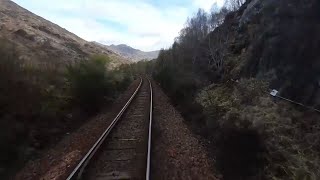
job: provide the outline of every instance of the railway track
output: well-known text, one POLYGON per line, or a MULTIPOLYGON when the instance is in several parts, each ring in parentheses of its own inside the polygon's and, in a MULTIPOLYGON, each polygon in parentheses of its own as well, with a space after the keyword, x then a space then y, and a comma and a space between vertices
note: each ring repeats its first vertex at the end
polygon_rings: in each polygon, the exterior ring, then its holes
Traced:
POLYGON ((141 78, 139 85, 131 97, 113 121, 96 142, 71 173, 67 179, 104 179, 149 179, 150 175, 150 161, 151 139, 152 111, 152 86, 150 80, 141 78))

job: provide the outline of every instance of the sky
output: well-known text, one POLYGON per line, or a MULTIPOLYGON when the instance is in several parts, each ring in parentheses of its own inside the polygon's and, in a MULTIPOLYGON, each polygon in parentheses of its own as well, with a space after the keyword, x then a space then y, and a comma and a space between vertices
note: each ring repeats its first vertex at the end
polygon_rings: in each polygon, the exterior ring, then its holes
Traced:
POLYGON ((166 48, 170 47, 174 40, 179 34, 179 32, 183 27, 188 17, 193 16, 199 8, 209 11, 214 3, 221 7, 223 4, 224 0, 12 0, 26 9, 62 27, 88 41, 94 41, 108 45, 115 44, 126 44, 134 48, 146 51, 158 50, 162 48, 166 48))

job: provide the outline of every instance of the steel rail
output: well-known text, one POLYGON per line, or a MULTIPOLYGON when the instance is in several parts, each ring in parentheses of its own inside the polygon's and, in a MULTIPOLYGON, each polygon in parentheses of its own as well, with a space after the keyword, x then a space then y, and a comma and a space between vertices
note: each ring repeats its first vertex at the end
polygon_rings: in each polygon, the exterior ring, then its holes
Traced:
POLYGON ((134 98, 139 90, 141 86, 143 81, 141 77, 139 85, 133 94, 121 110, 118 114, 114 119, 110 125, 103 133, 91 148, 82 159, 74 169, 68 177, 67 180, 70 180, 76 177, 74 176, 77 175, 77 179, 80 179, 83 172, 83 171, 95 153, 99 148, 108 135, 111 131, 115 125, 119 120, 134 98))
POLYGON ((150 87, 150 107, 149 122, 148 139, 148 146, 147 159, 146 176, 146 180, 149 180, 150 178, 150 169, 151 153, 151 144, 152 140, 151 142, 152 136, 151 138, 152 132, 152 123, 153 107, 153 95, 152 84, 149 78, 148 79, 150 87))

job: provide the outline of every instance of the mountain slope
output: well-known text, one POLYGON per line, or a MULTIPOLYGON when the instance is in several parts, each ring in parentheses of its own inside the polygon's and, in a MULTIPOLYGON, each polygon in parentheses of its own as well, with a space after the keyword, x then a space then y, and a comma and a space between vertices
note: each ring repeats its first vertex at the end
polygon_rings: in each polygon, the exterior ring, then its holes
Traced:
POLYGON ((149 60, 157 58, 159 51, 154 51, 146 52, 136 49, 133 48, 124 44, 119 44, 121 45, 115 45, 105 46, 109 49, 117 53, 122 56, 127 58, 133 61, 145 60, 149 60))
POLYGON ((0 3, 0 38, 9 40, 13 42, 22 56, 19 58, 35 66, 37 65, 56 62, 64 64, 68 62, 79 61, 77 60, 85 59, 94 54, 102 54, 109 55, 114 61, 111 63, 115 66, 119 64, 128 63, 126 59, 111 51, 102 46, 99 46, 93 43, 84 40, 63 28, 40 17, 32 13, 9 0, 2 0, 0 3))

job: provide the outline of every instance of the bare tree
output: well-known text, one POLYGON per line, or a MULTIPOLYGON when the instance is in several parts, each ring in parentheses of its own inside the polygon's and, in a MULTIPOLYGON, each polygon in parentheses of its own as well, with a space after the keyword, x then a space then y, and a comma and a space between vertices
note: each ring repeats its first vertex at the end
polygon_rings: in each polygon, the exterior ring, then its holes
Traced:
POLYGON ((247 0, 226 0, 224 6, 225 7, 231 10, 231 11, 235 11, 239 9, 246 1, 247 0))
POLYGON ((196 55, 196 50, 200 43, 206 38, 210 31, 209 23, 208 19, 208 15, 204 10, 200 9, 199 9, 196 15, 193 17, 187 20, 186 27, 184 28, 180 31, 180 35, 177 41, 178 41, 181 46, 185 49, 185 53, 184 53, 187 57, 191 57, 193 63, 195 61, 196 55))
POLYGON ((230 12, 227 8, 223 7, 222 9, 218 10, 218 11, 214 9, 212 10, 211 11, 209 18, 209 23, 208 21, 210 28, 211 31, 220 26, 224 21, 226 15, 230 12))
POLYGON ((208 58, 207 61, 207 66, 210 71, 214 71, 222 77, 223 77, 224 73, 224 60, 226 53, 226 47, 225 45, 228 40, 228 36, 226 36, 222 30, 218 28, 219 29, 216 29, 214 34, 210 37, 208 37, 208 46, 206 47, 205 52, 206 53, 208 58))

